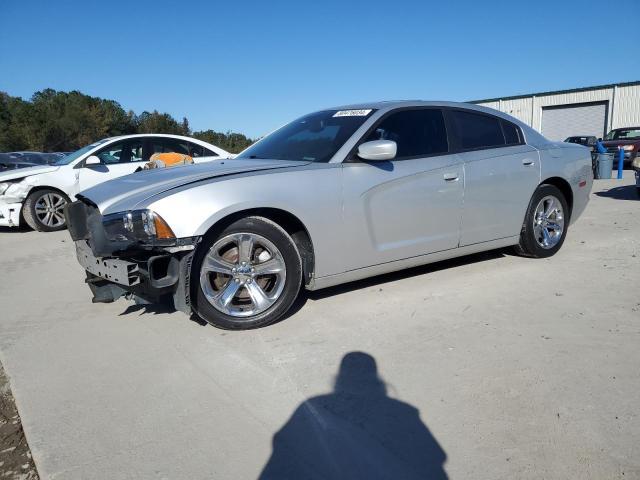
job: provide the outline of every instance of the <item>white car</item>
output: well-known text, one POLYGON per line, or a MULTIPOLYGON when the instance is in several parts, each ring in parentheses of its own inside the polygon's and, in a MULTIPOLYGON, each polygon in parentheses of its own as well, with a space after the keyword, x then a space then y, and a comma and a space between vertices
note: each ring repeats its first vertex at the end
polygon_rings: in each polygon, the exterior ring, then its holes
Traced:
POLYGON ((39 231, 54 231, 66 228, 63 208, 68 202, 74 200, 79 192, 103 182, 135 172, 140 169, 154 153, 173 152, 190 155, 196 163, 233 157, 229 152, 203 141, 188 137, 164 134, 135 134, 104 139, 88 145, 50 165, 37 166, 0 173, 0 226, 19 226, 22 218, 32 228, 39 231))

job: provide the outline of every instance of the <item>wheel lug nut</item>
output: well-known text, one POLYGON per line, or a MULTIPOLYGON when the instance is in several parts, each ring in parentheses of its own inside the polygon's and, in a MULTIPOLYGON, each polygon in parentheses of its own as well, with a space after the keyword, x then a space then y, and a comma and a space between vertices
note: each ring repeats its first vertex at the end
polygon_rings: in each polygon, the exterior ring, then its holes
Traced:
POLYGON ((238 283, 239 281, 239 279, 237 278, 235 278, 235 282, 238 283))

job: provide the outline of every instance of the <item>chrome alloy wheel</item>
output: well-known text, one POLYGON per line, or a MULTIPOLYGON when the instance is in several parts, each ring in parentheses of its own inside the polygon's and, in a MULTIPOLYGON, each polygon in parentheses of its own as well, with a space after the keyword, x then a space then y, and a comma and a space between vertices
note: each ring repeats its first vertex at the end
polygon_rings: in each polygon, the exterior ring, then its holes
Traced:
POLYGON ((286 277, 286 266, 283 256, 275 245, 263 236, 253 233, 232 233, 215 242, 203 260, 200 271, 200 282, 203 293, 210 304, 220 312, 235 317, 250 317, 265 311, 277 301, 284 289, 286 277))
POLYGON ((564 218, 562 205, 558 198, 552 195, 549 195, 542 198, 536 207, 533 220, 533 230, 536 241, 542 248, 547 249, 552 248, 558 244, 562 238, 564 230, 564 218))
POLYGON ((61 195, 56 193, 51 192, 43 195, 38 199, 34 206, 37 219, 42 224, 48 227, 58 227, 64 224, 65 220, 63 210, 67 202, 65 198, 61 195))

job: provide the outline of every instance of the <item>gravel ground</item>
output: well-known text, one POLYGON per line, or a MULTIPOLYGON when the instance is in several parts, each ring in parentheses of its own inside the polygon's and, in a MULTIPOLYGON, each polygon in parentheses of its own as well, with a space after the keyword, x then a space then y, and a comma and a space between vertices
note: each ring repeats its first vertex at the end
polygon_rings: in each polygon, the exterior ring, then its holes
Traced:
POLYGON ((39 479, 24 433, 20 419, 10 388, 8 379, 0 363, 0 477, 15 480, 35 480, 39 479))
POLYGON ((597 180, 586 212, 571 228, 563 249, 550 260, 524 259, 499 250, 308 294, 293 316, 271 327, 249 332, 226 332, 192 322, 183 314, 136 307, 125 301, 93 305, 66 231, 50 234, 0 230, 0 305, 0 358, 6 368, 40 477, 57 479, 184 478, 246 479, 284 477, 348 478, 559 479, 595 480, 640 478, 640 292, 640 208, 630 171, 623 181, 597 180))

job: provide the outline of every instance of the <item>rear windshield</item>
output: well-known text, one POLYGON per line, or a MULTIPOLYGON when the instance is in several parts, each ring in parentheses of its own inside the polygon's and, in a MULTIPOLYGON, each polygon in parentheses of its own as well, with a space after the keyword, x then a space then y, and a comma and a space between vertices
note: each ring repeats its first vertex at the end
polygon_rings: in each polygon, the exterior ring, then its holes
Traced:
POLYGON ((300 118, 284 126, 242 152, 236 159, 255 159, 253 158, 319 162, 328 162, 339 149, 355 132, 373 112, 372 108, 364 110, 332 110, 317 112, 300 118))

